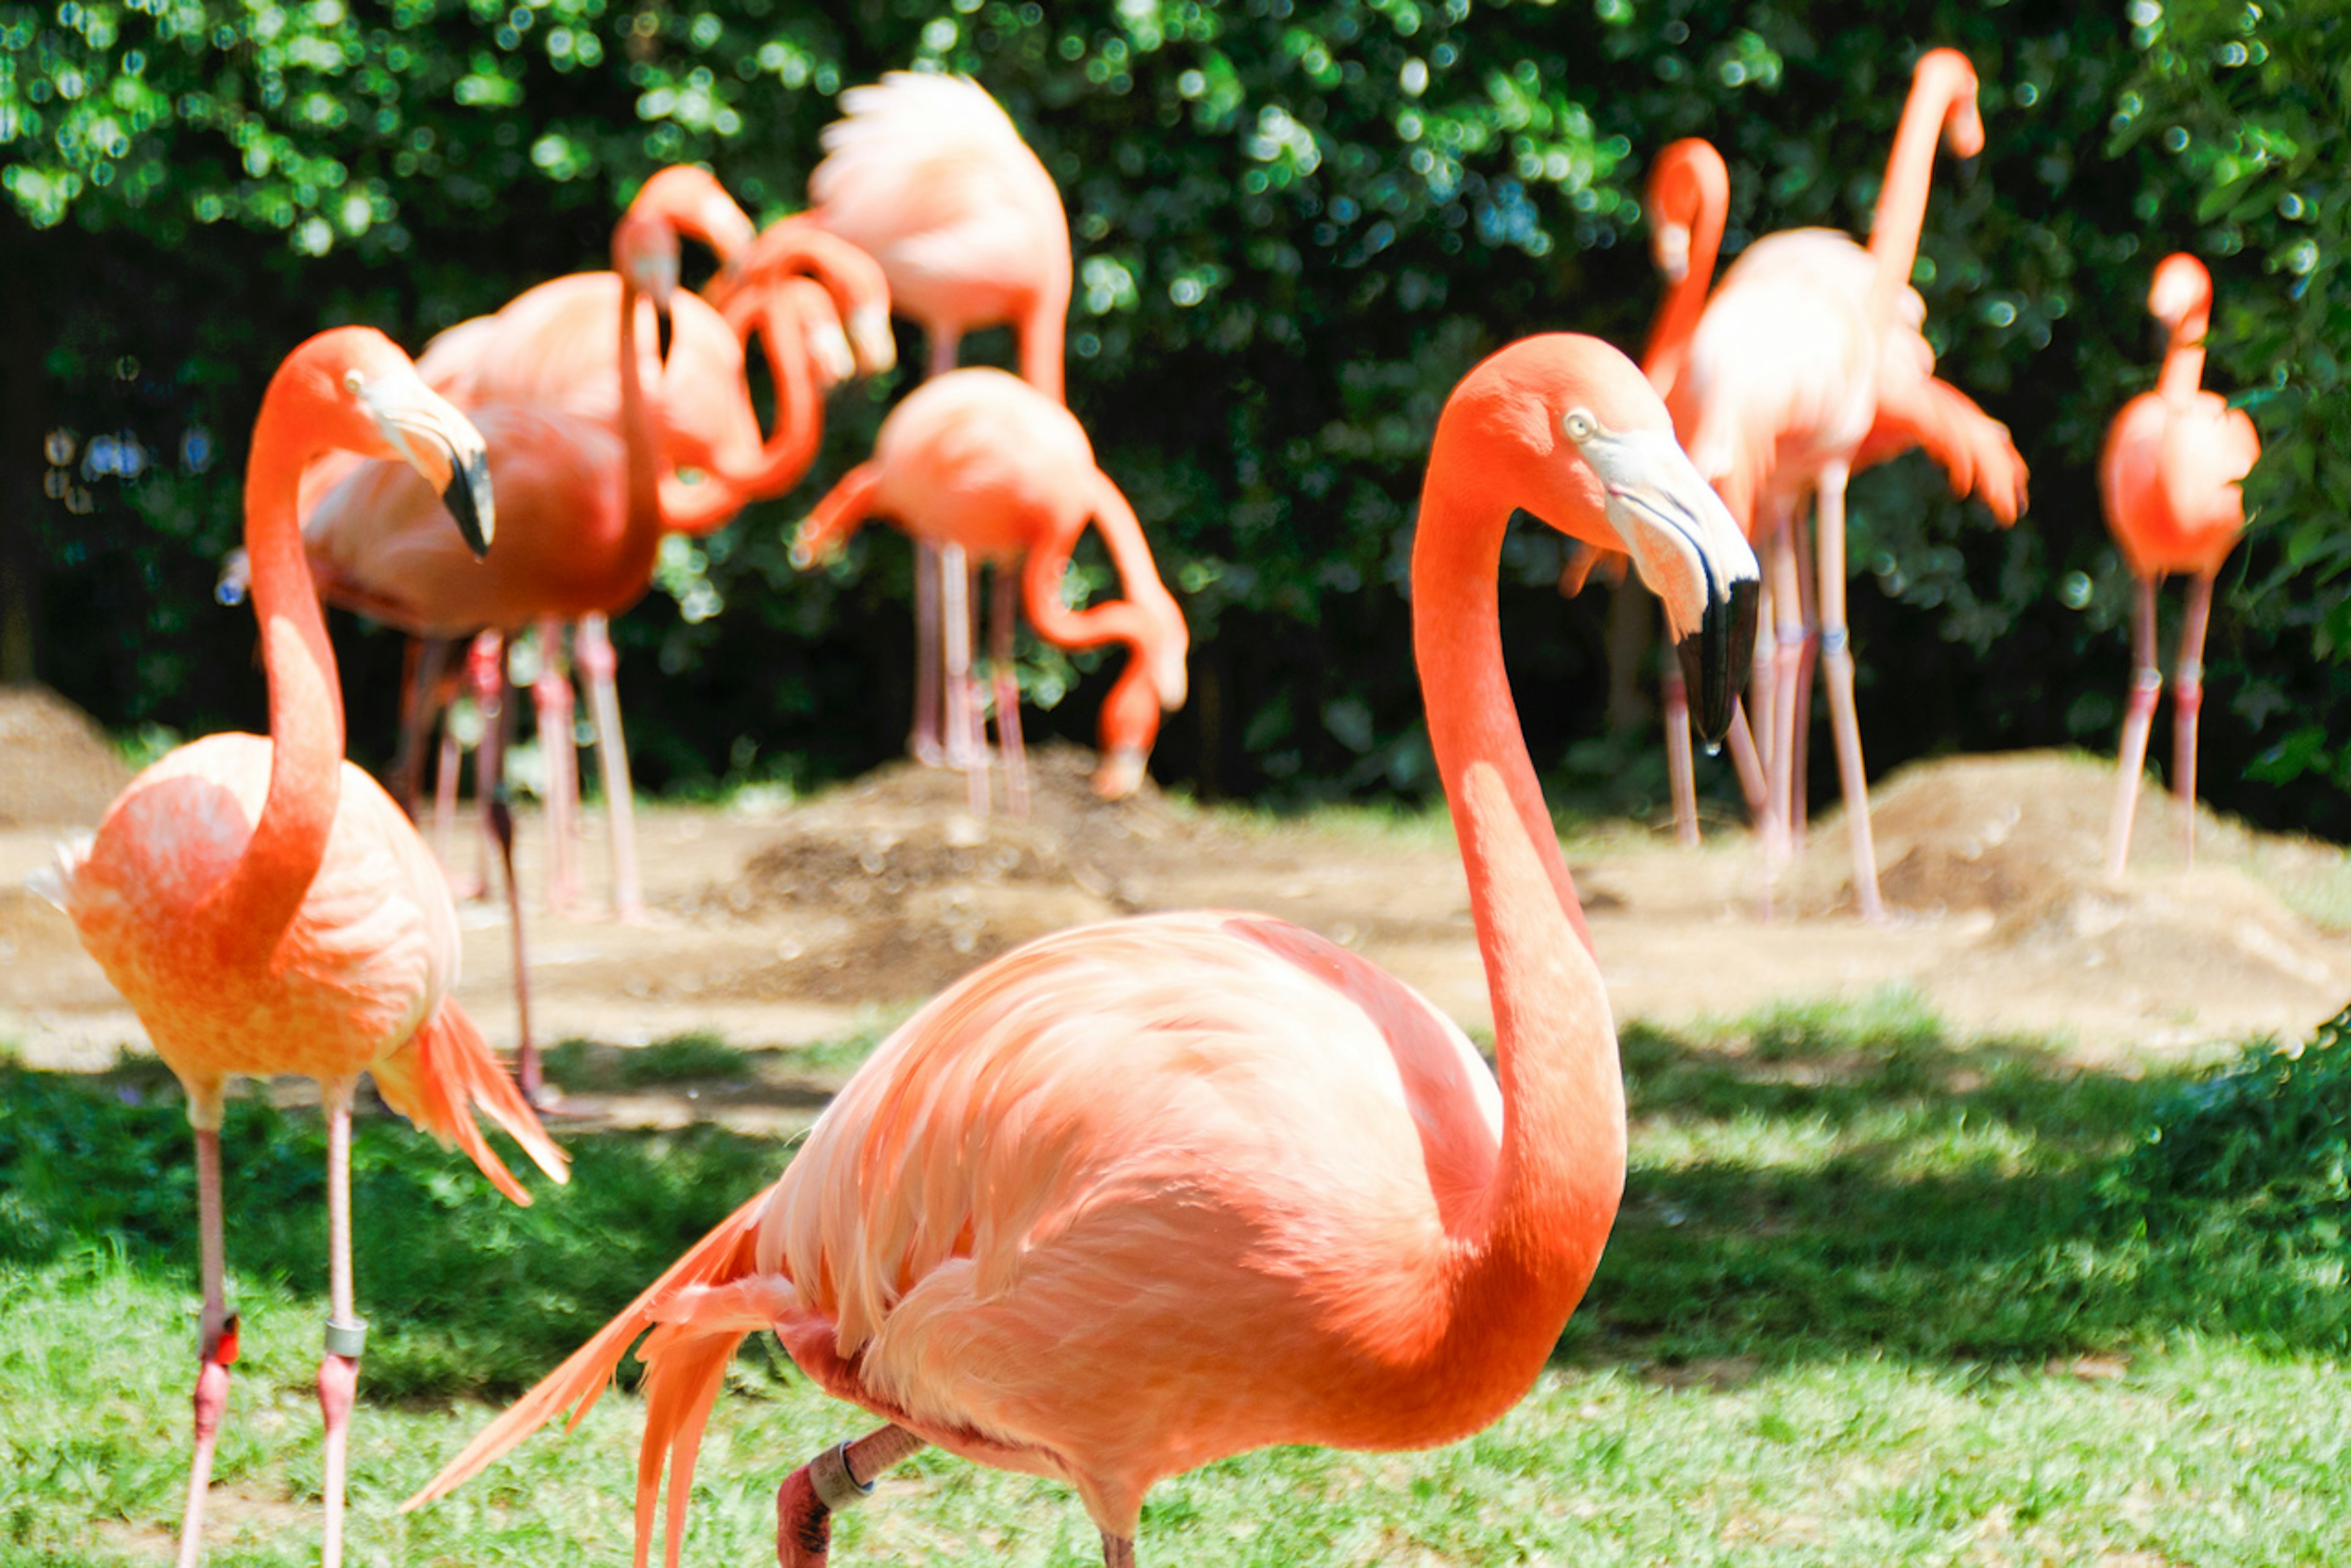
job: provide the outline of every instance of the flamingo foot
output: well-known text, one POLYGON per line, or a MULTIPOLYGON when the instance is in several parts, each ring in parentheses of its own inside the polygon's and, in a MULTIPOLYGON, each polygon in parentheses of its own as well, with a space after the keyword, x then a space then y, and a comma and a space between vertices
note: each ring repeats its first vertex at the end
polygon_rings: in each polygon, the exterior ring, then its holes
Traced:
POLYGON ((193 1568, 201 1556, 203 1521, 216 1438, 225 1411, 231 1379, 229 1368, 237 1357, 237 1320, 230 1313, 215 1343, 207 1346, 201 1359, 199 1376, 193 1399, 194 1446, 189 1489, 183 1521, 178 1559, 179 1568, 193 1568))
POLYGON ((1118 747, 1112 749, 1102 759, 1092 780, 1092 791, 1105 800, 1123 800, 1136 793, 1145 775, 1145 754, 1136 747, 1118 747))

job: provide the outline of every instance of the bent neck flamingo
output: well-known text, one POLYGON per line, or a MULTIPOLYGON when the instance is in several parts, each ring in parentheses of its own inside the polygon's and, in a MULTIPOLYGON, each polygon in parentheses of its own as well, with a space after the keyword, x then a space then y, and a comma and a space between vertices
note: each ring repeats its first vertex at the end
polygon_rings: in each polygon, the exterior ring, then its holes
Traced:
POLYGON ((219 1139, 225 1079, 232 1074, 301 1074, 319 1080, 327 1121, 330 1311, 318 1385, 325 1423, 325 1563, 340 1561, 347 1427, 365 1327, 354 1314, 348 1159, 352 1098, 359 1073, 371 1071, 386 1102, 445 1142, 455 1141, 509 1198, 529 1201, 474 1124, 476 1110, 507 1130, 551 1179, 565 1180, 566 1164, 453 996, 459 950, 455 914, 440 873, 413 828, 374 781, 348 763, 335 663, 295 516, 298 477, 312 456, 337 449, 402 464, 447 504, 444 525, 473 553, 487 549, 494 524, 482 438, 456 410, 424 386, 405 355, 372 329, 341 328, 315 336, 287 358, 269 384, 255 427, 246 484, 246 539, 269 695, 270 737, 222 733, 182 747, 141 773, 110 810, 87 850, 66 852, 47 889, 73 921, 82 943, 138 1013, 158 1053, 184 1085, 196 1145, 204 1301, 192 1475, 179 1547, 183 1568, 198 1561, 211 1460, 237 1350, 237 1320, 225 1307, 219 1139))
POLYGON ((2249 415, 2200 387, 2212 298, 2210 274, 2194 256, 2179 252, 2158 264, 2150 290, 2147 309, 2169 332, 2158 385, 2127 402, 2109 427, 2098 469, 2105 519, 2137 584, 2133 641, 2137 670, 2122 734, 2106 860, 2108 874, 2119 876, 2126 866, 2138 789, 2161 678, 2157 653, 2157 593, 2162 576, 2177 572, 2191 577, 2176 674, 2173 789, 2182 810, 2185 858, 2194 860, 2197 728, 2202 694, 2200 661, 2217 571, 2245 527, 2241 483, 2258 459, 2262 445, 2249 415))
MULTIPOLYGON (((1102 709, 1096 792, 1115 800, 1138 788, 1161 712, 1179 709, 1186 698, 1188 632, 1178 606, 1164 586, 1132 506, 1097 466, 1083 428, 1063 405, 1001 371, 973 367, 932 377, 893 409, 878 434, 873 458, 852 470, 820 501, 794 540, 792 559, 802 566, 834 556, 869 516, 884 516, 921 543, 958 548, 969 561, 995 567, 996 600, 990 656, 1009 809, 1025 812, 1026 794, 1011 652, 1016 585, 1033 628, 1047 640, 1072 650, 1123 641, 1133 653, 1118 690, 1102 709), (1080 536, 1090 521, 1099 525, 1122 580, 1125 599, 1072 612, 1061 601, 1061 583, 1080 536)), ((947 680, 967 682, 970 648, 952 618, 947 624, 947 680)), ((975 742, 967 767, 975 814, 987 807, 986 748, 975 742)))
POLYGON ((1101 1532, 1107 1564, 1132 1564, 1142 1499, 1159 1478, 1274 1443, 1399 1450, 1456 1440, 1499 1418, 1533 1383, 1595 1269, 1625 1176, 1625 1097, 1608 1003, 1509 694, 1497 623, 1497 571, 1513 508, 1631 555, 1689 651, 1703 724, 1721 734, 1753 627, 1757 565, 1737 526, 1676 444, 1664 407, 1629 360, 1596 340, 1556 335, 1511 345, 1470 371, 1438 420, 1412 556, 1414 634, 1434 753, 1453 812, 1494 1010, 1499 1084, 1458 1029, 1417 993, 1339 945, 1269 916, 1181 913, 1053 935, 983 967, 905 1023, 842 1089, 777 1186, 746 1205, 450 1463, 411 1506, 460 1485, 568 1405, 586 1411, 643 1330, 648 1412, 639 1474, 636 1563, 648 1562, 664 1469, 668 1466, 667 1562, 675 1564, 702 1427, 740 1339, 769 1327, 812 1379, 889 1423, 791 1473, 778 1493, 782 1568, 824 1563, 831 1513, 871 1490, 878 1471, 924 1446, 1071 1483, 1101 1532))

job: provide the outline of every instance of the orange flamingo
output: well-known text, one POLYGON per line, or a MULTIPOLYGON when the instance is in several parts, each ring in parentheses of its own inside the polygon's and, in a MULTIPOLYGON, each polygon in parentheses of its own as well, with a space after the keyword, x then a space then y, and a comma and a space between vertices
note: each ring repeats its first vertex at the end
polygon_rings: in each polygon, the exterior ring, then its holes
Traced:
MULTIPOLYGON (((1884 342, 1894 365, 1882 380, 1871 429, 1852 463, 1855 473, 1921 446, 1945 469, 1954 495, 1978 493, 2003 525, 2012 524, 2025 504, 2027 471, 2004 425, 1987 415, 1961 392, 1931 376, 1932 356, 1917 357, 1925 342, 1907 321, 1887 329, 1884 342)), ((1655 258, 1668 284, 1643 360, 1644 369, 1661 395, 1672 399, 1707 301, 1729 208, 1729 175, 1719 152, 1705 140, 1689 137, 1661 151, 1650 173, 1646 206, 1655 258)), ((1662 692, 1677 836, 1686 846, 1698 842, 1694 774, 1682 682, 1677 670, 1667 668, 1662 692)), ((1743 718, 1736 718, 1729 738, 1752 817, 1769 839, 1777 829, 1759 756, 1743 718)), ((1802 749, 1792 759, 1790 810, 1802 820, 1802 749)), ((1771 709, 1768 666, 1761 665, 1751 687, 1760 712, 1771 709)), ((1812 644, 1808 630, 1794 712, 1805 711, 1812 644)), ((1575 588, 1594 564, 1587 559, 1576 567, 1575 588)))
MULTIPOLYGON (((955 369, 965 333, 1002 323, 1014 327, 1021 377, 1056 402, 1064 399, 1063 345, 1073 270, 1067 215, 1054 181, 1000 106, 968 77, 895 71, 841 95, 845 116, 822 132, 826 156, 810 177, 811 209, 799 220, 838 235, 877 260, 888 279, 893 309, 920 324, 927 339, 930 374, 955 369)), ((968 766, 981 749, 977 704, 969 681, 945 672, 946 634, 969 645, 975 566, 952 541, 938 551, 918 540, 914 564, 915 708, 908 748, 922 762, 968 766)))
POLYGON ((2185 855, 2194 860, 2197 732, 2201 698, 2200 661, 2217 571, 2245 527, 2241 483, 2260 456, 2260 441, 2249 415, 2200 387, 2212 297, 2210 272, 2192 256, 2178 252, 2158 264, 2150 290, 2148 310, 2168 331, 2168 343, 2158 386, 2126 402, 2109 428, 2098 471, 2106 522, 2138 584, 2133 642, 2137 672, 2123 730, 2107 856, 2108 873, 2118 877, 2125 870, 2153 712, 2162 685, 2157 653, 2157 594, 2163 575, 2180 572, 2191 577, 2176 674, 2173 787, 2183 810, 2185 855))
POLYGON ((269 385, 255 428, 246 486, 246 535, 270 698, 270 737, 218 734, 181 747, 141 774, 110 809, 88 847, 66 851, 47 886, 184 1088, 195 1136, 204 1297, 193 1468, 179 1549, 183 1568, 198 1561, 210 1466, 237 1349, 237 1320, 225 1310, 219 1138, 225 1079, 232 1074, 301 1074, 319 1080, 327 1122, 330 1313, 317 1385, 325 1423, 325 1563, 340 1563, 347 1428, 365 1331, 353 1306, 348 1154, 357 1076, 371 1071, 386 1102, 445 1142, 455 1141, 514 1202, 529 1200, 474 1124, 476 1109, 507 1131, 552 1180, 566 1180, 566 1163, 451 992, 459 962, 456 919, 440 873, 414 829, 378 785, 343 759, 344 730, 335 662, 302 550, 295 498, 303 465, 326 449, 348 450, 406 465, 447 502, 452 530, 474 552, 487 549, 494 519, 481 437, 454 408, 424 386, 406 356, 374 329, 345 327, 313 337, 283 362, 269 385))
POLYGON ((1338 945, 1269 916, 1196 913, 1142 917, 1051 936, 980 968, 903 1026, 842 1090, 778 1184, 737 1212, 475 1441, 408 1505, 442 1496, 570 1404, 582 1415, 645 1328, 649 1410, 639 1477, 636 1562, 648 1561, 662 1471, 671 1463, 666 1539, 674 1565, 702 1426, 740 1339, 769 1327, 812 1379, 889 1424, 795 1470, 779 1490, 778 1562, 810 1568, 826 1560, 831 1513, 870 1491, 878 1471, 924 1446, 1071 1483, 1102 1533, 1106 1563, 1131 1565, 1141 1500, 1157 1479, 1274 1443, 1401 1450, 1457 1440, 1499 1417, 1532 1384, 1597 1264, 1625 1175, 1625 1099, 1608 1004, 1508 691, 1496 619, 1499 549, 1514 507, 1595 542, 1624 543, 1695 651, 1703 722, 1719 735, 1753 623, 1757 568, 1746 540, 1674 441, 1665 408, 1628 359, 1596 340, 1555 335, 1514 344, 1470 371, 1438 421, 1414 548, 1412 608, 1432 747, 1456 821, 1494 1007, 1499 1086, 1458 1029, 1420 995, 1338 945))
MULTIPOLYGON (((791 558, 801 567, 834 556, 870 515, 885 516, 920 542, 959 549, 970 562, 996 568, 991 661, 1009 809, 1026 811, 1026 785, 1011 653, 1015 586, 1039 634, 1067 648, 1125 642, 1133 656, 1101 716, 1098 794, 1120 799, 1139 786, 1162 710, 1174 711, 1185 702, 1188 632, 1180 611, 1158 576, 1138 520, 1122 493, 1097 467, 1085 432, 1063 404, 1001 371, 971 367, 934 375, 892 410, 877 435, 874 456, 845 476, 819 504, 795 539, 791 558), (1098 522, 1124 586, 1127 599, 1073 612, 1061 600, 1061 584, 1079 537, 1090 520, 1098 522)), ((946 626, 949 675, 959 680, 968 667, 967 625, 949 617, 946 626)), ((978 753, 967 766, 975 813, 987 807, 987 760, 978 753)))
MULTIPOLYGON (((1907 283, 1923 224, 1937 140, 1946 133, 1955 154, 1971 157, 1984 142, 1973 68, 1957 50, 1936 49, 1920 58, 1890 157, 1867 250, 1834 230, 1791 230, 1760 239, 1730 267, 1700 317, 1669 400, 1690 455, 1755 537, 1771 541, 1771 594, 1780 643, 1767 744, 1774 821, 1792 821, 1792 758, 1798 737, 1796 694, 1806 634, 1797 517, 1807 498, 1818 507, 1816 603, 1840 773, 1854 850, 1855 905, 1864 920, 1882 920, 1854 693, 1854 667, 1844 614, 1844 487, 1886 407, 1919 440, 1957 406, 1928 389, 1933 355, 1920 330, 1925 307, 1907 283)), ((1784 853, 1784 841, 1767 832, 1767 852, 1784 853)), ((1993 478, 1992 453, 1980 452, 1986 481, 1993 478)), ((2022 462, 2011 465, 2021 508, 2022 462)))

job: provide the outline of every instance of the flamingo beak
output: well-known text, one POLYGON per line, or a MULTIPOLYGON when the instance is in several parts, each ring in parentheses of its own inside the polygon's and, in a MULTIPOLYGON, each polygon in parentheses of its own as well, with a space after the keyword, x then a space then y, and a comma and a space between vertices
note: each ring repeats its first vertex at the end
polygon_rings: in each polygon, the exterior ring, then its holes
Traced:
POLYGON ((495 531, 495 515, 486 443, 476 427, 448 401, 428 388, 413 371, 405 370, 363 382, 353 387, 392 450, 434 486, 475 558, 487 554, 495 531))
POLYGON ((1584 436, 1569 435, 1606 491, 1606 511, 1643 580, 1660 599, 1667 614, 1689 686, 1693 716, 1704 739, 1717 743, 1729 732, 1740 680, 1750 662, 1760 604, 1760 566, 1743 533, 1667 428, 1615 432, 1595 426, 1584 436))
POLYGON ((848 329, 858 363, 867 376, 882 374, 894 368, 897 354, 887 308, 877 305, 863 305, 852 310, 848 329))

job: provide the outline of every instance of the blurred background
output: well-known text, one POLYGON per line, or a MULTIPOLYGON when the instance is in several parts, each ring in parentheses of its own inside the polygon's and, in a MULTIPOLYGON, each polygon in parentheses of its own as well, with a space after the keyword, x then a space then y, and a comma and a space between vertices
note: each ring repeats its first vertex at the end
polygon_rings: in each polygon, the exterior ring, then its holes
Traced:
MULTIPOLYGON (((1970 167, 1941 161, 1917 274, 1942 374, 2009 423, 2033 472, 2031 512, 2005 534, 1917 455, 1866 474, 1853 489, 1853 615, 1873 774, 1932 753, 2112 743, 2126 681, 2127 578, 2100 521, 2093 468, 2105 424, 2160 357, 2144 299, 2154 262, 2183 247, 2209 262, 2219 295, 2207 382, 2252 410, 2268 448, 2247 489, 2257 520, 2225 572, 2209 655, 2204 791, 2262 825, 2351 837, 2351 399, 2342 384, 2351 298, 2338 277, 2351 205, 2342 28, 2329 9, 2181 0, 2167 5, 1458 0, 871 0, 631 6, 621 0, 64 4, 0 6, 0 677, 47 681, 120 734, 163 739, 265 721, 249 615, 213 602, 219 557, 237 539, 243 445, 263 384, 283 352, 320 326, 364 320, 410 346, 554 273, 602 266, 614 214, 652 168, 705 162, 762 221, 798 208, 840 90, 904 66, 970 72, 1005 103, 1061 184, 1077 251, 1069 398, 1143 517, 1194 629, 1193 695, 1153 760, 1163 783, 1278 803, 1434 790, 1409 657, 1403 585, 1422 455, 1445 392, 1484 351, 1537 329, 1586 330, 1637 352, 1658 295, 1638 203, 1648 159, 1673 138, 1704 134, 1729 158, 1735 193, 1725 263, 1758 234, 1803 224, 1865 231, 1913 60, 1933 44, 1960 47, 1980 70, 1989 147, 1970 167)), ((908 371, 835 395, 824 455, 801 489, 700 543, 671 539, 654 592, 614 628, 642 784, 673 793, 839 778, 899 753, 912 679, 906 545, 871 528, 836 570, 799 576, 784 559, 789 528, 866 447, 908 371)), ((1505 634, 1535 758, 1572 809, 1661 812, 1650 603, 1559 598, 1556 540, 1521 527, 1506 555, 1505 634)), ((338 616, 358 758, 380 763, 391 746, 399 640, 338 616)), ((1033 730, 1086 739, 1114 664, 1023 645, 1033 730)), ((970 342, 967 358, 1009 360, 1007 333, 970 342)))

